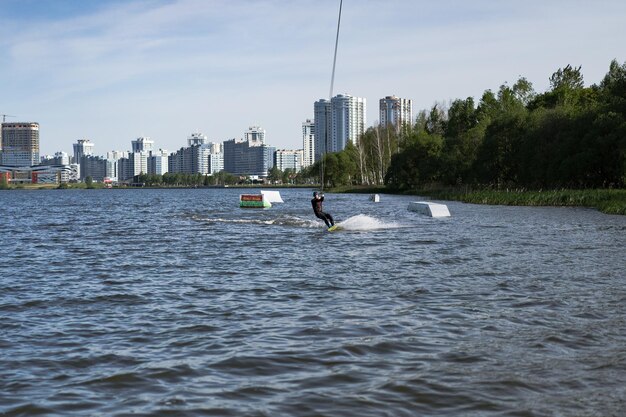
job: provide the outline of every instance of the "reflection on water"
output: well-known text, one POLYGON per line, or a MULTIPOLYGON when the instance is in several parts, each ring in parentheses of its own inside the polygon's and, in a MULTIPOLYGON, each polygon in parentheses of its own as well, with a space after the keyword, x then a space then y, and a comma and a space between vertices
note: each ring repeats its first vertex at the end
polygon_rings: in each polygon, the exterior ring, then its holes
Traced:
POLYGON ((192 190, 94 190, 16 191, 0 193, 0 242, 4 253, 0 268, 0 415, 183 415, 412 416, 416 415, 617 416, 623 412, 626 395, 626 289, 626 218, 585 209, 495 207, 447 203, 453 217, 435 220, 406 210, 413 197, 382 195, 378 204, 361 195, 327 194, 325 207, 344 227, 330 234, 310 211, 310 190, 281 190, 285 202, 266 210, 239 210, 237 189, 192 190))

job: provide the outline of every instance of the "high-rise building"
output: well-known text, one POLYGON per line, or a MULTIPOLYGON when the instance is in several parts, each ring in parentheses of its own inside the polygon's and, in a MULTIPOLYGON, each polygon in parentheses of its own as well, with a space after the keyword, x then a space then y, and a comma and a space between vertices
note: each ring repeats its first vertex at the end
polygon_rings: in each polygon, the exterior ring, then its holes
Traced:
POLYGON ((129 165, 130 171, 126 174, 134 178, 135 176, 149 173, 148 162, 150 156, 151 156, 154 149, 154 142, 148 137, 140 137, 135 140, 131 141, 132 152, 129 155, 129 165))
POLYGON ((331 112, 331 104, 329 100, 321 99, 314 103, 314 162, 320 161, 323 154, 330 151, 330 147, 329 145, 332 134, 331 129, 332 125, 331 112))
POLYGON ((203 133, 192 133, 188 138, 188 145, 189 147, 194 146, 207 144, 208 140, 207 136, 202 134, 203 133))
POLYGON ((223 159, 220 160, 220 156, 216 157, 213 155, 221 155, 221 145, 212 142, 208 142, 208 137, 200 133, 192 133, 188 138, 188 147, 180 149, 169 156, 169 172, 176 173, 202 174, 207 175, 215 173, 223 169, 223 159))
POLYGON ((274 165, 274 158, 275 148, 264 144, 260 144, 251 145, 249 141, 232 139, 224 142, 224 170, 229 173, 236 175, 244 175, 259 178, 264 178, 268 176, 269 171, 274 165))
POLYGON ((117 175, 118 181, 125 181, 133 178, 134 174, 134 168, 133 164, 131 160, 131 154, 127 157, 122 157, 117 160, 117 175))
POLYGON ((220 152, 221 153, 211 153, 209 156, 209 163, 208 167, 209 173, 210 175, 218 173, 224 170, 224 154, 220 152))
POLYGON ((219 142, 209 142, 211 154, 222 154, 223 152, 223 143, 219 142))
POLYGON ((128 167, 130 166, 129 161, 130 163, 129 155, 127 151, 108 151, 106 157, 107 161, 107 165, 106 176, 111 180, 116 181, 120 181, 128 179, 128 167), (120 163, 121 159, 125 160, 120 163))
POLYGON ((59 151, 54 154, 54 156, 41 156, 41 165, 70 165, 70 159, 69 155, 65 152, 59 151))
POLYGON ((208 164, 208 161, 203 164, 202 157, 204 153, 202 147, 204 145, 195 145, 193 146, 180 148, 179 150, 169 155, 168 162, 168 172, 175 173, 195 174, 200 173, 206 174, 208 172, 202 172, 203 166, 208 164))
POLYGON ((80 139, 73 145, 74 155, 72 159, 72 162, 77 165, 78 176, 79 180, 83 180, 90 176, 95 181, 103 181, 105 177, 109 176, 110 167, 109 166, 109 162, 106 158, 99 156, 94 156, 93 151, 95 145, 88 139, 80 139))
POLYGON ((302 160, 303 150, 276 150, 274 158, 274 166, 278 168, 279 170, 284 172, 286 169, 290 169, 295 172, 299 172, 302 167, 302 160))
POLYGON ((399 98, 395 96, 387 96, 384 98, 380 99, 379 103, 380 111, 380 126, 393 125, 398 132, 403 125, 412 123, 412 100, 408 99, 399 98))
POLYGON ((169 162, 169 153, 165 150, 160 149, 157 151, 153 151, 148 158, 148 174, 162 175, 168 172, 169 162))
POLYGON ((148 153, 152 151, 154 147, 154 142, 148 137, 140 137, 135 140, 131 141, 132 149, 132 153, 146 152, 148 153))
POLYGON ((81 139, 76 142, 73 146, 74 154, 72 162, 80 165, 81 157, 93 155, 94 144, 88 139, 81 139))
POLYGON ((143 151, 134 152, 129 154, 130 164, 131 169, 130 173, 132 177, 143 174, 149 174, 148 164, 148 160, 150 156, 152 151, 147 151, 143 150, 143 151))
POLYGON ((358 138, 365 132, 366 116, 366 99, 347 95, 339 95, 331 98, 331 114, 332 122, 330 147, 329 152, 338 152, 344 149, 349 142, 356 144, 358 138))
POLYGON ((314 132, 315 128, 315 123, 308 118, 306 121, 302 123, 303 147, 303 157, 301 163, 302 168, 307 167, 313 164, 315 160, 315 136, 314 132))
POLYGON ((265 144, 265 139, 266 131, 258 126, 250 126, 244 134, 244 140, 248 142, 249 146, 259 146, 265 144))
POLYGON ((95 181, 102 182, 107 175, 107 166, 108 162, 103 156, 86 155, 81 158, 80 163, 80 178, 83 179, 90 177, 95 181))
POLYGON ((338 152, 343 150, 349 142, 356 144, 357 139, 365 132, 366 118, 366 99, 349 95, 344 95, 340 94, 329 100, 322 99, 314 103, 315 127, 315 161, 318 161, 322 155, 328 152, 338 152))
POLYGON ((1 130, 0 165, 13 166, 31 166, 39 163, 39 124, 32 122, 19 122, 17 123, 2 123, 1 130))
POLYGON ((128 152, 126 151, 111 151, 107 152, 107 159, 116 160, 123 158, 128 158, 128 152))

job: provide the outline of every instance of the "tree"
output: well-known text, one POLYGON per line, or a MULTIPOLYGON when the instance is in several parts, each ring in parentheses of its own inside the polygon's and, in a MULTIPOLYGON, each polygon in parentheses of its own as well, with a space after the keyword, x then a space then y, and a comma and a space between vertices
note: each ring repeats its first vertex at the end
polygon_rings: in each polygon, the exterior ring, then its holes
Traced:
POLYGON ((0 172, 0 190, 6 190, 10 188, 6 174, 2 172, 0 172))
POLYGON ((423 185, 439 181, 441 176, 441 160, 443 145, 443 138, 439 135, 431 134, 424 130, 417 128, 413 131, 412 137, 408 138, 406 148, 392 157, 391 164, 385 177, 385 184, 398 189, 405 189, 414 190, 423 185))
POLYGON ((550 85, 553 92, 560 89, 566 89, 571 90, 582 89, 584 86, 583 77, 581 71, 581 65, 577 68, 572 67, 568 64, 565 68, 557 70, 550 78, 550 85))
POLYGON ((296 174, 294 169, 292 168, 286 168, 282 174, 281 180, 283 184, 291 184, 295 178, 296 174))
POLYGON ((205 179, 205 185, 229 185, 236 184, 238 180, 235 176, 222 170, 222 171, 213 174, 209 176, 205 179))
POLYGON ((425 129, 429 134, 442 135, 444 134, 446 122, 446 113, 442 106, 435 104, 431 109, 431 110, 426 121, 425 129))
POLYGON ((525 121, 524 116, 516 112, 509 115, 500 117, 491 123, 488 127, 481 148, 479 149, 476 161, 478 178, 481 183, 496 185, 497 187, 513 185, 517 182, 519 171, 519 154, 524 132, 523 128, 525 121))
POLYGON ((282 171, 275 166, 269 170, 268 175, 268 180, 269 180, 273 183, 278 183, 282 178, 282 171))
POLYGON ((615 60, 613 60, 610 65, 609 71, 603 79, 600 85, 603 96, 603 100, 608 110, 619 113, 626 118, 626 62, 621 65, 615 60))
POLYGON ((517 99, 525 106, 529 104, 536 95, 532 85, 525 77, 520 77, 517 82, 513 85, 512 90, 517 99))
POLYGON ((461 183, 467 180, 469 170, 475 159, 479 142, 476 140, 474 128, 478 125, 477 113, 473 99, 470 97, 465 100, 457 100, 453 101, 448 112, 444 141, 442 161, 443 167, 442 174, 442 178, 445 182, 450 184, 461 183))

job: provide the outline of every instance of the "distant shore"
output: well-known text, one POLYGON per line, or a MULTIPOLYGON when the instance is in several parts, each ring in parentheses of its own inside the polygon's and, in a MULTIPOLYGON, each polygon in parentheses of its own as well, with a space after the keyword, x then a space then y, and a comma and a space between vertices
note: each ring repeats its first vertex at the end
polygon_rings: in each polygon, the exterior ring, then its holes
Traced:
MULTIPOLYGON (((409 191, 392 189, 384 186, 369 187, 342 187, 327 189, 328 192, 339 193, 355 193, 372 194, 376 193, 399 194, 422 196, 440 200, 460 201, 465 203, 499 205, 524 206, 530 206, 583 207, 594 208, 606 214, 626 215, 626 189, 588 189, 584 190, 570 189, 548 190, 528 190, 510 189, 502 190, 486 189, 444 188, 432 188, 409 191)), ((242 185, 210 186, 132 187, 128 186, 115 188, 129 189, 144 188, 161 188, 165 189, 178 188, 238 188, 242 189, 263 188, 275 188, 279 189, 298 188, 316 188, 316 185, 270 185, 256 184, 242 185)), ((26 190, 56 189, 60 188, 75 189, 87 189, 86 185, 81 183, 61 187, 53 184, 32 184, 17 186, 9 186, 9 190, 21 189, 26 190)), ((99 183, 94 183, 91 188, 99 189, 105 187, 99 183)))
POLYGON ((626 215, 626 189, 592 189, 582 190, 570 189, 548 190, 517 190, 513 189, 505 190, 479 189, 429 189, 417 190, 409 192, 390 189, 382 187, 371 187, 336 189, 332 191, 351 193, 378 193, 401 194, 424 196, 441 200, 449 200, 477 204, 528 206, 570 206, 594 208, 606 214, 626 215))

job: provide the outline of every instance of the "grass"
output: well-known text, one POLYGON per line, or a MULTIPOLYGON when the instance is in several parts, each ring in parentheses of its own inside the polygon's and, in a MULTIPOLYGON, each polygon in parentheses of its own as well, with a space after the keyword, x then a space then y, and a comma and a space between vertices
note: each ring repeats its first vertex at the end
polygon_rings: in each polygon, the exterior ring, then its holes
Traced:
POLYGON ((442 200, 451 200, 477 204, 528 206, 569 206, 594 208, 606 214, 613 214, 626 215, 626 189, 592 189, 578 190, 574 189, 540 190, 511 189, 501 190, 488 189, 434 188, 424 189, 408 192, 389 189, 381 187, 365 187, 332 189, 333 192, 369 193, 396 193, 426 196, 442 200))
POLYGON ((530 206, 570 206, 595 208, 604 213, 626 215, 626 189, 598 189, 576 190, 570 189, 548 190, 499 190, 484 189, 480 190, 433 190, 416 193, 446 200, 454 200, 479 204, 530 206))

